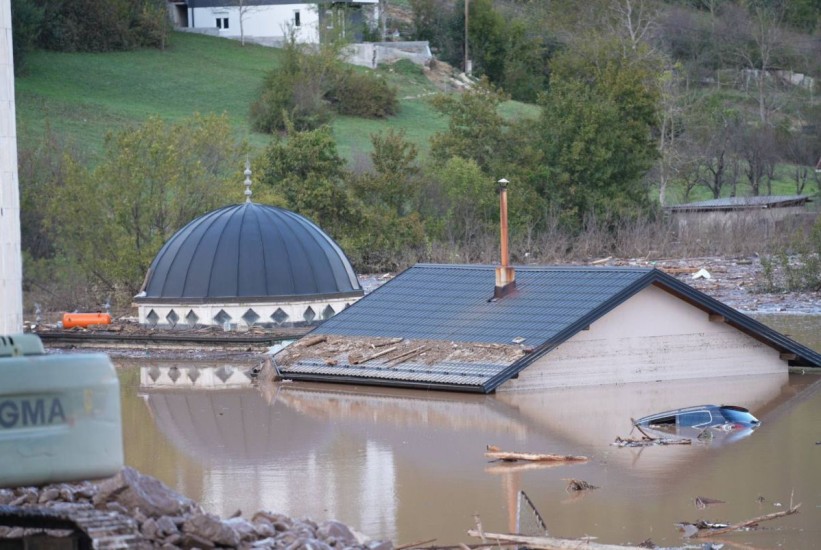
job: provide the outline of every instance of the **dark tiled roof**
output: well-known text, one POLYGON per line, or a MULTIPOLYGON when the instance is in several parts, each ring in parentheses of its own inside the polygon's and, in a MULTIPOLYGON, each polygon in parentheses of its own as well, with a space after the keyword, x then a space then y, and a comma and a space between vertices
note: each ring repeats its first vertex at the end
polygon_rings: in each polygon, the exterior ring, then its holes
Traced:
POLYGON ((779 207, 799 206, 812 201, 807 195, 790 195, 788 196, 766 196, 744 197, 729 197, 689 203, 678 205, 668 207, 668 210, 676 212, 687 211, 720 210, 751 209, 759 209, 779 207))
POLYGON ((419 264, 407 270, 357 304, 324 323, 313 333, 352 336, 381 336, 508 344, 515 338, 523 338, 526 345, 538 345, 555 337, 582 316, 612 301, 614 297, 653 271, 647 268, 547 267, 516 267, 516 292, 496 301, 490 301, 495 283, 495 268, 491 266, 461 265, 429 265, 419 264))
POLYGON ((333 295, 360 296, 362 291, 351 264, 338 244, 313 223, 299 214, 272 206, 248 202, 225 207, 206 213, 187 224, 166 242, 151 264, 145 286, 145 296, 136 301, 153 300, 262 299, 333 295))
POLYGON ((647 286, 654 285, 705 311, 723 316, 728 324, 778 350, 796 356, 789 364, 821 367, 821 355, 661 271, 647 268, 569 267, 516 267, 516 292, 495 301, 490 300, 495 282, 495 268, 491 266, 422 264, 412 267, 316 329, 310 335, 342 336, 352 339, 389 337, 410 340, 436 340, 444 342, 504 345, 519 343, 529 351, 514 360, 486 362, 479 359, 460 362, 440 361, 429 365, 420 359, 397 364, 381 361, 352 365, 336 356, 332 362, 303 358, 286 365, 281 372, 285 378, 293 379, 484 392, 491 392, 535 361, 647 286))

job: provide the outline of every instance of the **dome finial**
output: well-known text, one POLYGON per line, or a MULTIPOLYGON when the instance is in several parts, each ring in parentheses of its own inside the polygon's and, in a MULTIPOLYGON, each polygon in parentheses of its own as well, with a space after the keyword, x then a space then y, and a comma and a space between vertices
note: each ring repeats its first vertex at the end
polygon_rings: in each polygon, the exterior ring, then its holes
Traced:
POLYGON ((250 161, 248 155, 246 155, 246 160, 244 173, 245 177, 244 186, 245 184, 245 189, 244 194, 246 198, 246 203, 250 203, 252 193, 251 188, 252 182, 250 177, 252 173, 250 167, 250 161))

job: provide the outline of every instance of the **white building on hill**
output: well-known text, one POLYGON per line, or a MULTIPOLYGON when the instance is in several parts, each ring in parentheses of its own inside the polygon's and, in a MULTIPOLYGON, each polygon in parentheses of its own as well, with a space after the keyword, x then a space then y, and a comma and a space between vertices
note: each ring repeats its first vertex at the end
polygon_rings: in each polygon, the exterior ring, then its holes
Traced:
POLYGON ((378 0, 351 0, 316 2, 301 2, 293 0, 168 0, 172 20, 179 29, 231 38, 243 38, 248 41, 270 45, 275 45, 284 41, 290 30, 294 32, 296 40, 303 43, 319 43, 323 32, 328 31, 339 33, 358 42, 366 25, 374 25, 378 17, 378 0))

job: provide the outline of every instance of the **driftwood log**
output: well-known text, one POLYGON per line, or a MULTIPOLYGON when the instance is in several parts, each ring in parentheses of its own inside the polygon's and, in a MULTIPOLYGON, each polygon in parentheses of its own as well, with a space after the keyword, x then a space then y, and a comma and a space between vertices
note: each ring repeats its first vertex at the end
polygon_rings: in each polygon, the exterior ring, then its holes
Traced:
POLYGON ((694 526, 698 529, 693 533, 688 535, 688 538, 708 538, 752 527, 762 522, 771 520, 797 513, 801 503, 791 506, 786 510, 767 514, 723 527, 717 528, 698 528, 698 526, 690 523, 681 523, 676 525, 683 526, 694 526))
POLYGON ((327 335, 320 335, 316 336, 310 337, 302 341, 302 347, 310 347, 327 341, 328 338, 327 335))
POLYGON ((599 544, 586 539, 565 539, 546 536, 528 536, 482 532, 475 530, 469 530, 468 535, 474 537, 483 537, 490 541, 494 541, 501 545, 521 545, 531 549, 540 550, 620 550, 645 550, 646 547, 599 544))
POLYGON ((510 452, 498 450, 489 450, 484 453, 486 457, 494 460, 511 461, 520 461, 547 462, 568 463, 585 462, 589 459, 585 456, 546 454, 514 452, 510 452))

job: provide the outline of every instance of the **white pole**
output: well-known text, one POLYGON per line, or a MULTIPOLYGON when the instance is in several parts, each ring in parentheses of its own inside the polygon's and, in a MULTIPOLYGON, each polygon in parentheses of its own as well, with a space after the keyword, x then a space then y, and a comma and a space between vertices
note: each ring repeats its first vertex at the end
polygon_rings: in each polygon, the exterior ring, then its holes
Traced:
POLYGON ((12 36, 10 0, 0 0, 0 335, 18 333, 23 331, 22 308, 22 271, 19 198, 17 164, 17 154, 12 36))

